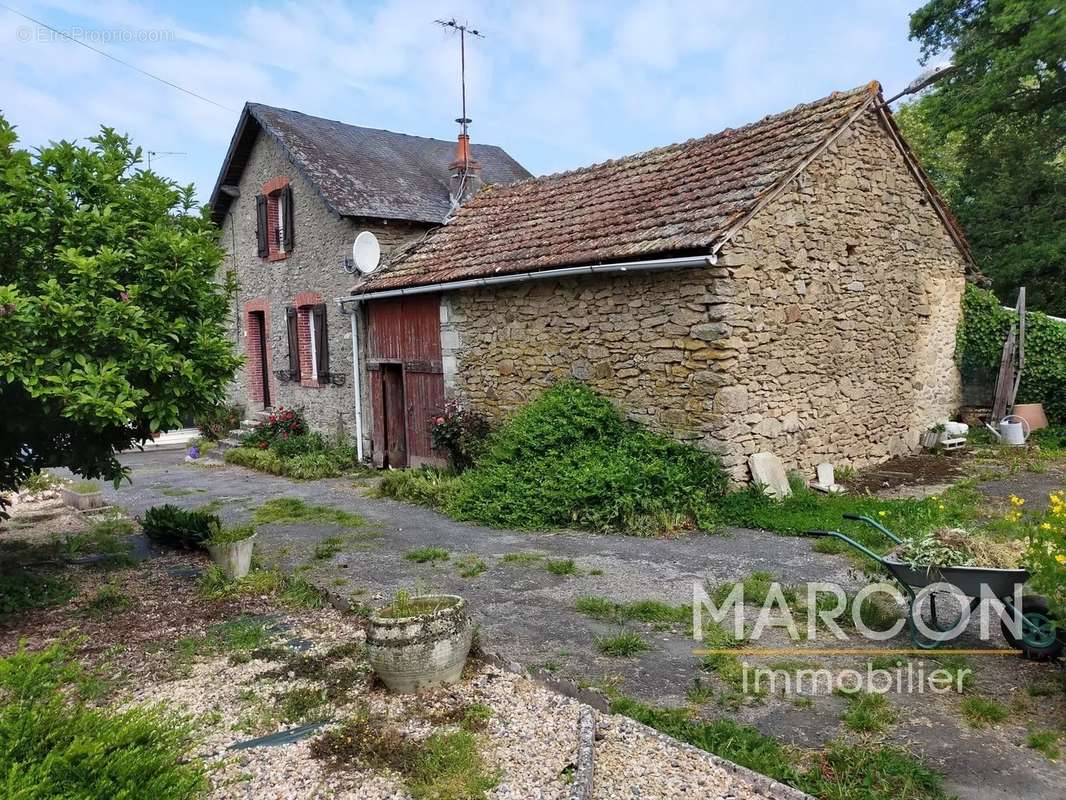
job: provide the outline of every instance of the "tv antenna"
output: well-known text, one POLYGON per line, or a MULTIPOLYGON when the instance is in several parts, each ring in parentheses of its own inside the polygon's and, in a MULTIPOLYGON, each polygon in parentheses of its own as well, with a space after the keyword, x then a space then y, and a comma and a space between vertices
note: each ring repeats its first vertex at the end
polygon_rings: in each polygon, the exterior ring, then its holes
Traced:
POLYGON ((468 136, 468 125, 472 120, 467 117, 466 108, 465 73, 465 38, 467 34, 480 38, 485 38, 478 30, 471 28, 466 23, 460 24, 454 18, 447 20, 436 19, 436 24, 446 28, 450 28, 460 34, 461 73, 462 116, 455 121, 461 125, 461 135, 468 136))
POLYGON ((174 155, 183 156, 188 154, 186 152, 178 151, 163 151, 147 150, 147 167, 149 171, 151 170, 152 160, 154 156, 158 162, 160 156, 161 157, 174 155))

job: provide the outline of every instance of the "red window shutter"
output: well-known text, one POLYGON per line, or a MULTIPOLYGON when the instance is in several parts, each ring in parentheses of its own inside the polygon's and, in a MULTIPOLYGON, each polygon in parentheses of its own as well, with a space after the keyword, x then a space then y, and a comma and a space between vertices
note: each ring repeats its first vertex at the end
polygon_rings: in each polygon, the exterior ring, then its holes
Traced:
POLYGON ((298 325, 298 313, 296 308, 291 306, 286 308, 286 313, 288 340, 288 351, 289 371, 290 379, 297 382, 301 380, 298 325))
POLYGON ((315 340, 317 364, 316 366, 319 383, 330 383, 326 304, 317 304, 314 308, 315 329, 313 333, 315 340))
POLYGON ((258 250, 258 257, 266 257, 269 253, 269 229, 267 200, 266 195, 256 195, 257 242, 258 250))
POLYGON ((294 244, 294 224, 293 195, 292 190, 290 185, 286 185, 282 191, 284 218, 283 222, 284 236, 283 246, 286 252, 292 251, 294 244))

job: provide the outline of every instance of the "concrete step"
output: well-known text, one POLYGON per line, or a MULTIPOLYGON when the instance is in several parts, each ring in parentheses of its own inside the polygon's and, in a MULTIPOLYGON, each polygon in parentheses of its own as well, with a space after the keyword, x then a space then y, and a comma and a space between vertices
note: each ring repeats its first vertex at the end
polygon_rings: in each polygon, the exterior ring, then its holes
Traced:
POLYGON ((240 440, 234 437, 228 437, 218 441, 219 449, 226 449, 240 446, 240 440))

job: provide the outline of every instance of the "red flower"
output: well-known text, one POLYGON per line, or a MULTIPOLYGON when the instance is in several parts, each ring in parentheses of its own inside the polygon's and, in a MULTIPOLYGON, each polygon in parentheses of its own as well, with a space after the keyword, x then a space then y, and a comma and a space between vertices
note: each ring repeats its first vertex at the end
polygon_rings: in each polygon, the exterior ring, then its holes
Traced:
POLYGON ((260 441, 258 445, 259 449, 266 449, 268 446, 267 442, 263 441, 260 441))
POLYGON ((445 420, 443 416, 439 416, 434 419, 434 424, 436 425, 440 425, 444 424, 445 420))

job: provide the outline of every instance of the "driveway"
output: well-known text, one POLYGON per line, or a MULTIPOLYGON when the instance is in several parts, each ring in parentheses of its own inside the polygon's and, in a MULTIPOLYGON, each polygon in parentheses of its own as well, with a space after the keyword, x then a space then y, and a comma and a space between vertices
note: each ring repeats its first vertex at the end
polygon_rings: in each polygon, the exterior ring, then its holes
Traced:
MULTIPOLYGON (((365 488, 345 479, 299 482, 228 466, 208 467, 183 463, 183 452, 126 454, 122 461, 132 468, 133 483, 107 493, 133 515, 164 502, 192 509, 217 500, 217 513, 227 522, 247 521, 255 508, 271 498, 288 497, 358 513, 366 523, 351 530, 330 523, 260 525, 257 549, 264 560, 300 574, 328 592, 360 604, 383 604, 399 589, 462 594, 469 602, 484 650, 527 667, 543 669, 582 685, 611 686, 651 704, 686 705, 689 692, 701 671, 682 627, 631 624, 652 648, 632 658, 610 658, 599 653, 597 640, 620 632, 617 624, 594 621, 573 608, 578 597, 593 594, 624 602, 654 599, 677 605, 692 602, 693 584, 733 582, 759 569, 771 572, 783 583, 833 581, 854 589, 866 581, 847 558, 812 552, 809 540, 741 529, 669 539, 595 535, 577 532, 538 533, 496 530, 458 523, 427 509, 365 496, 365 488), (437 547, 449 552, 447 561, 415 563, 405 557, 409 550, 437 547), (545 568, 549 560, 573 559, 577 574, 557 575, 545 568), (316 558, 315 547, 331 536, 342 540, 326 558, 316 558), (482 561, 486 569, 471 577, 461 577, 461 568, 482 561)), ((1061 798, 1066 769, 1025 747, 1027 720, 1019 715, 993 731, 974 732, 959 718, 958 698, 892 694, 900 718, 885 740, 909 748, 947 777, 946 789, 966 798, 1061 798)), ((840 722, 847 703, 840 697, 826 695, 807 708, 783 698, 746 699, 725 713, 774 736, 800 745, 818 746, 845 733, 840 722)), ((1047 677, 1055 668, 1002 656, 975 660, 976 690, 1009 704, 1026 695, 1026 687, 1047 677)), ((822 660, 831 668, 862 667, 865 658, 822 660)), ((724 712, 711 701, 699 712, 710 717, 724 712)))

